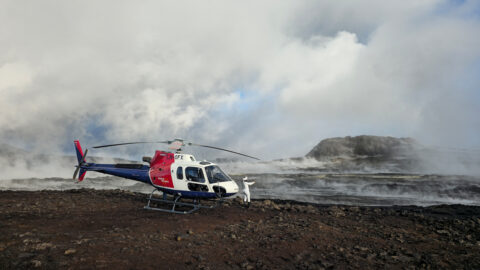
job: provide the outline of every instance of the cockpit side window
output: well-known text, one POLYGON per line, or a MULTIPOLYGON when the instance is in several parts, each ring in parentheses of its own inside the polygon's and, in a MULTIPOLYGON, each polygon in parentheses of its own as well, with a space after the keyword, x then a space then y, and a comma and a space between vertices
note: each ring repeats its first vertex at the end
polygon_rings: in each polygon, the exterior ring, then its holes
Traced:
POLYGON ((185 169, 186 179, 191 181, 204 183, 205 182, 205 178, 202 169, 197 167, 188 167, 185 169))
POLYGON ((177 170, 177 179, 182 180, 183 178, 183 169, 182 167, 178 167, 177 170))

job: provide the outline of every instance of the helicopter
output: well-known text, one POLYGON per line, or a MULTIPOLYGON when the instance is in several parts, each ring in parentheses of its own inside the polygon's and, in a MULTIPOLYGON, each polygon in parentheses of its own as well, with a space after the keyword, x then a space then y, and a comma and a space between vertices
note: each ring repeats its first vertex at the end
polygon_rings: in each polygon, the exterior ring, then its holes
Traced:
POLYGON ((258 158, 223 148, 187 142, 182 139, 176 139, 168 141, 132 142, 93 146, 94 149, 126 145, 155 143, 169 145, 169 149, 176 152, 156 150, 153 157, 146 156, 141 159, 149 165, 132 163, 102 164, 86 162, 87 148, 84 153, 78 139, 74 141, 78 164, 73 175, 74 180, 78 178, 78 183, 84 179, 88 170, 142 182, 150 185, 154 188, 147 200, 147 204, 143 209, 182 214, 188 214, 203 208, 213 208, 222 203, 224 198, 231 197, 239 192, 239 188, 235 181, 216 164, 208 161, 197 161, 193 155, 182 153, 182 147, 187 146, 194 146, 208 148, 228 152, 258 160, 258 158), (201 199, 217 200, 217 205, 204 205, 200 204, 201 199), (162 208, 153 206, 152 202, 157 205, 163 203, 173 205, 171 209, 162 208), (153 196, 155 192, 163 192, 162 200, 153 196), (175 207, 187 208, 189 210, 179 210, 175 207), (179 201, 184 198, 191 201, 179 201))

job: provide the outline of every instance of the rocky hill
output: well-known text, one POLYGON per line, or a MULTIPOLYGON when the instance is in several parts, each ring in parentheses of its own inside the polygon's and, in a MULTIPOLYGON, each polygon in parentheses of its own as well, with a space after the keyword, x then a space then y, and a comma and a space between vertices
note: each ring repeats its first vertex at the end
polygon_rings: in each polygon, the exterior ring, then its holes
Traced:
POLYGON ((305 157, 318 160, 324 165, 320 170, 336 172, 358 172, 401 173, 454 174, 480 175, 480 151, 474 150, 444 147, 440 146, 432 147, 427 147, 410 138, 400 138, 381 136, 373 136, 363 135, 352 137, 340 137, 324 139, 313 148, 305 157))
POLYGON ((400 138, 380 136, 373 136, 364 135, 352 137, 349 136, 324 139, 311 150, 305 157, 312 158, 326 162, 327 169, 335 171, 371 171, 394 172, 400 172, 417 171, 421 169, 419 161, 420 159, 418 152, 423 147, 412 138, 400 138))
POLYGON ((347 136, 342 138, 340 137, 324 139, 311 150, 306 156, 320 160, 325 158, 340 157, 377 157, 392 158, 401 155, 407 155, 416 149, 419 145, 413 138, 400 138, 377 136, 371 136, 363 135, 354 137, 347 136))

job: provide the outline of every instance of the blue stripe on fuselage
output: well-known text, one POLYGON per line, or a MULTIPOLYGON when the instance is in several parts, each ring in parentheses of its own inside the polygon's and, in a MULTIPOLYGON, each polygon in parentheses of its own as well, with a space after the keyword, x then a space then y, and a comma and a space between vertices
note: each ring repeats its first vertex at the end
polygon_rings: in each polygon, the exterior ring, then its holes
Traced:
POLYGON ((150 166, 143 165, 139 168, 119 168, 114 165, 116 164, 101 164, 89 163, 80 167, 88 171, 94 171, 106 174, 117 176, 150 184, 149 174, 150 166))
MULTIPOLYGON (((160 191, 170 194, 175 195, 181 195, 181 197, 188 198, 215 198, 217 197, 216 193, 212 192, 191 191, 176 190, 172 189, 164 188, 157 186, 153 186, 156 188, 160 191)), ((237 193, 227 193, 222 196, 224 197, 229 197, 236 194, 237 193)))

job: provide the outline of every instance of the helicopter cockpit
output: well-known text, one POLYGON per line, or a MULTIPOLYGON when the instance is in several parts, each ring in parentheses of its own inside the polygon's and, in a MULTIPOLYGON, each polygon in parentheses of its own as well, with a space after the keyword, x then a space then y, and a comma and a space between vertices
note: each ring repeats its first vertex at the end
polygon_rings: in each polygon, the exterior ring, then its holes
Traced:
POLYGON ((225 182, 234 181, 216 165, 212 165, 204 167, 205 171, 207 177, 204 176, 204 173, 201 167, 197 167, 189 166, 185 168, 185 172, 186 178, 187 180, 197 182, 204 183, 206 178, 207 180, 208 178, 208 182, 212 184, 214 183, 225 182))
POLYGON ((205 191, 203 192, 213 191, 217 193, 234 193, 238 191, 238 187, 234 181, 216 165, 206 161, 203 161, 196 164, 181 164, 186 165, 185 167, 181 166, 177 167, 176 179, 180 180, 184 179, 186 180, 187 188, 191 191, 205 191))

